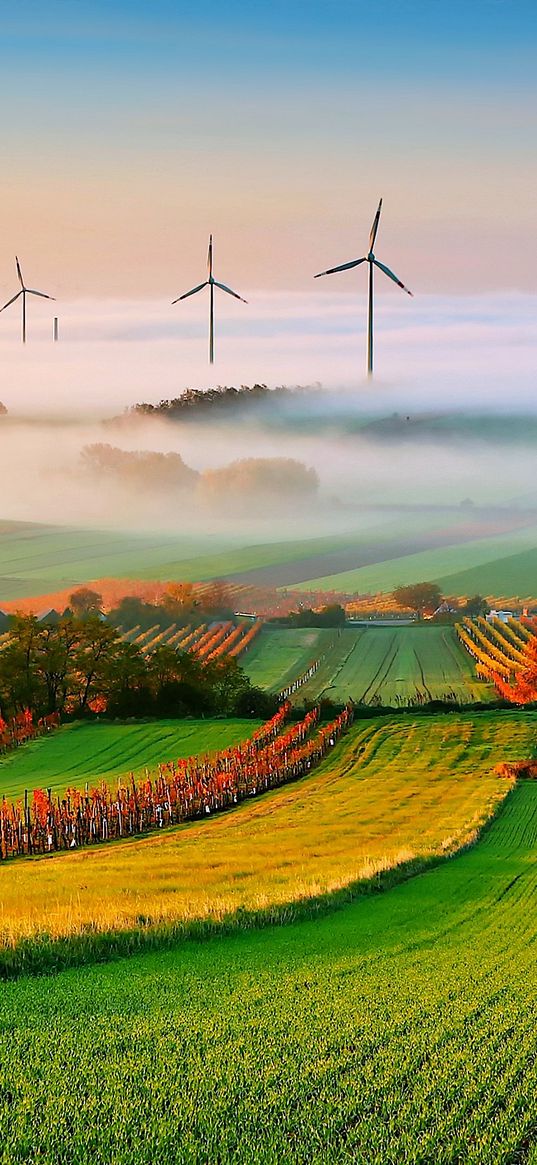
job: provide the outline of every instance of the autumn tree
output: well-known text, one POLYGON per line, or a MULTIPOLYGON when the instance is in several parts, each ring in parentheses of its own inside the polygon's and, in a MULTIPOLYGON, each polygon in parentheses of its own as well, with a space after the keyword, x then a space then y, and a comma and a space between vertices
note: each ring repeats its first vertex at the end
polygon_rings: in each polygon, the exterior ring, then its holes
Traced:
POLYGON ((188 615, 193 609, 196 604, 194 586, 192 582, 174 582, 169 584, 162 598, 162 606, 169 612, 171 616, 177 619, 188 615))
POLYGON ((392 591, 392 597, 399 608, 415 611, 420 619, 426 614, 434 612, 440 604, 442 599, 442 593, 437 584, 429 582, 422 582, 414 584, 401 586, 392 591))
POLYGON ((98 592, 88 587, 80 587, 69 596, 69 606, 75 616, 80 617, 88 615, 98 615, 102 613, 103 601, 102 595, 98 592))

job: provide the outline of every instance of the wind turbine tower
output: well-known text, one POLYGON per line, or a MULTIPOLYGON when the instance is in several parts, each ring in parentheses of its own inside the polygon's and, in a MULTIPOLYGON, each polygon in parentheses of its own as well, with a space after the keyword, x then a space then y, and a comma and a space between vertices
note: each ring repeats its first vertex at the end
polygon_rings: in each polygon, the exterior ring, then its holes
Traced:
POLYGON ((176 300, 172 301, 173 305, 197 293, 207 286, 210 290, 209 331, 209 360, 210 364, 214 364, 214 287, 218 288, 244 303, 248 302, 227 286, 215 280, 213 276, 213 238, 211 233, 209 243, 207 266, 208 270, 208 277, 206 281, 180 296, 176 300))
POLYGON ((32 289, 27 288, 24 282, 19 262, 18 257, 15 257, 17 272, 20 285, 20 290, 5 304, 0 308, 0 312, 3 311, 13 303, 20 297, 22 297, 22 342, 26 343, 26 295, 34 295, 52 300, 55 298, 45 293, 32 289))
POLYGON ((317 278, 353 268, 367 262, 369 267, 368 304, 367 349, 367 371, 369 377, 373 375, 373 329, 374 307, 374 267, 378 268, 409 295, 413 294, 391 270, 377 259, 373 250, 378 230, 382 207, 382 199, 381 197, 370 233, 368 254, 363 257, 340 265, 322 272, 314 277, 317 278))

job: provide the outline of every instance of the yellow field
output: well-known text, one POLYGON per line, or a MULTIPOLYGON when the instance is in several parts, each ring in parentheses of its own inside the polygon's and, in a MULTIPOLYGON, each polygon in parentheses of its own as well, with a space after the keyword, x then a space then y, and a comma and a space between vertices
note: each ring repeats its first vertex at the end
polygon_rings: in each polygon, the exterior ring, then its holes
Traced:
POLYGON ((1 943, 5 949, 29 940, 124 932, 161 923, 183 925, 204 919, 219 920, 239 910, 258 911, 334 891, 412 858, 452 851, 469 839, 509 788, 491 772, 496 761, 527 755, 533 736, 533 716, 516 712, 499 714, 489 713, 363 721, 310 777, 206 822, 188 824, 157 836, 106 845, 75 853, 11 861, 2 870, 1 943))

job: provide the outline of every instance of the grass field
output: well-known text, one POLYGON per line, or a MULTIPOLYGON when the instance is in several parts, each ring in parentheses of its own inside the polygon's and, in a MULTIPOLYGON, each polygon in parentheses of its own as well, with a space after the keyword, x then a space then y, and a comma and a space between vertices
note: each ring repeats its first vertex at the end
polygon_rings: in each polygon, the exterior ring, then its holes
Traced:
POLYGON ((521 599, 535 597, 537 590, 537 546, 519 553, 490 560, 476 567, 468 564, 468 568, 445 576, 439 580, 447 593, 460 594, 480 593, 493 596, 517 596, 521 599))
POLYGON ((388 592, 400 585, 410 584, 421 579, 439 582, 448 595, 467 595, 478 593, 494 595, 507 594, 533 595, 537 590, 537 527, 530 527, 495 537, 477 538, 473 541, 451 545, 437 547, 386 559, 354 570, 309 579, 296 585, 298 590, 337 590, 347 593, 367 593, 388 592))
POLYGON ((464 702, 485 702, 494 694, 490 686, 476 678, 473 662, 461 646, 452 627, 428 625, 416 626, 380 626, 337 629, 285 629, 266 625, 243 660, 242 665, 253 683, 270 690, 280 690, 304 673, 314 660, 325 656, 318 670, 311 680, 297 690, 294 701, 313 700, 326 696, 341 704, 349 700, 393 706, 405 705, 420 693, 424 700, 449 698, 464 702))
POLYGON ((333 630, 310 628, 279 628, 266 625, 262 629, 247 652, 240 661, 241 665, 253 684, 271 691, 280 691, 309 668, 313 660, 317 658, 334 643, 336 634, 333 630))
POLYGON ((360 899, 334 914, 270 930, 237 933, 221 939, 117 962, 4 985, 0 1009, 4 1045, 0 1075, 0 1138, 3 1162, 84 1165, 89 1160, 136 1165, 205 1165, 210 1162, 244 1165, 312 1165, 533 1165, 537 1160, 535 1025, 536 1004, 537 785, 527 783, 516 788, 491 829, 473 850, 381 895, 360 899))
POLYGON ((13 800, 23 795, 25 789, 48 788, 62 792, 70 785, 83 788, 86 782, 93 786, 103 779, 108 781, 131 772, 141 776, 145 767, 154 768, 158 763, 200 753, 211 752, 234 744, 250 735, 259 722, 250 720, 162 720, 148 723, 114 724, 71 724, 0 758, 0 795, 13 800))
MULTIPOLYGON (((254 569, 263 570, 272 565, 290 563, 343 551, 357 542, 378 539, 391 516, 365 513, 349 519, 349 525, 354 521, 355 529, 347 532, 300 540, 290 536, 288 540, 257 543, 250 527, 242 530, 239 522, 235 531, 218 536, 201 535, 197 537, 179 532, 176 536, 160 531, 152 534, 111 530, 84 529, 19 522, 0 522, 0 601, 9 601, 53 592, 94 579, 109 577, 201 581, 218 577, 226 577, 254 569)), ((423 519, 413 519, 414 523, 432 524, 430 515, 423 519)))
POLYGON ((352 698, 355 702, 380 703, 389 706, 405 705, 419 694, 426 700, 455 699, 461 702, 480 702, 491 698, 492 688, 476 678, 472 660, 462 648, 452 627, 426 625, 422 626, 380 627, 342 630, 314 677, 297 692, 296 700, 315 699, 326 696, 341 704, 352 698))
POLYGON ((491 771, 496 761, 527 756, 535 738, 534 716, 516 712, 380 719, 360 722, 310 777, 205 822, 195 822, 154 836, 48 857, 12 861, 2 872, 1 940, 8 965, 33 953, 14 950, 22 939, 37 940, 37 956, 59 961, 45 937, 75 936, 90 953, 96 949, 96 931, 104 936, 102 945, 129 946, 129 932, 135 949, 139 941, 136 929, 143 923, 146 939, 151 940, 151 927, 163 924, 182 928, 197 920, 243 919, 242 911, 266 911, 334 892, 403 862, 454 849, 469 837, 508 789, 491 771))

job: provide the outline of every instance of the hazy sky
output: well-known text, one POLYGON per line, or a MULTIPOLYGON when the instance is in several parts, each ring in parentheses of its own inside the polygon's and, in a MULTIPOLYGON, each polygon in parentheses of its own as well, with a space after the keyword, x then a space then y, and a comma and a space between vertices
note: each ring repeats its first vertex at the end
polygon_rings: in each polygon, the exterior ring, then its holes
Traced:
MULTIPOLYGON (((29 283, 70 302, 78 297, 161 298, 163 304, 203 279, 208 231, 215 232, 217 276, 240 291, 311 291, 314 272, 363 253, 378 197, 384 195, 384 215, 376 251, 418 295, 537 290, 535 251, 537 163, 535 150, 537 6, 533 0, 245 0, 90 0, 21 0, 17 6, 0 0, 1 29, 0 72, 2 185, 1 192, 0 294, 7 298, 15 291, 13 254, 20 253, 29 283)), ((362 272, 338 276, 341 294, 356 294, 362 272)))

